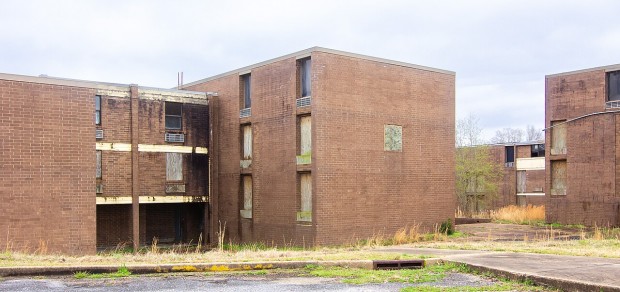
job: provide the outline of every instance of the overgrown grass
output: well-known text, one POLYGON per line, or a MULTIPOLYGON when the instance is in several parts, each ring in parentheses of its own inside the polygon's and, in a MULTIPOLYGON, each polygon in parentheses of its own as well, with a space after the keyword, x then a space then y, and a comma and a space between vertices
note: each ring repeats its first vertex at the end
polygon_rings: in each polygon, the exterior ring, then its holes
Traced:
POLYGON ((310 275, 319 277, 338 278, 343 278, 343 283, 356 284, 379 283, 393 282, 410 283, 421 283, 438 281, 444 278, 447 272, 456 272, 461 270, 463 266, 449 263, 449 264, 436 265, 421 269, 382 270, 373 270, 353 268, 333 267, 326 267, 314 265, 308 265, 305 269, 310 275))
POLYGON ((117 278, 128 277, 132 274, 125 265, 123 265, 118 268, 117 272, 111 273, 98 273, 92 274, 86 271, 81 271, 74 273, 74 277, 77 279, 86 279, 84 278, 91 279, 112 278, 117 278))
POLYGON ((490 211, 489 215, 492 220, 499 221, 508 222, 512 223, 521 224, 531 224, 535 223, 544 222, 545 218, 545 205, 537 206, 530 205, 524 206, 520 206, 510 205, 496 210, 490 211))

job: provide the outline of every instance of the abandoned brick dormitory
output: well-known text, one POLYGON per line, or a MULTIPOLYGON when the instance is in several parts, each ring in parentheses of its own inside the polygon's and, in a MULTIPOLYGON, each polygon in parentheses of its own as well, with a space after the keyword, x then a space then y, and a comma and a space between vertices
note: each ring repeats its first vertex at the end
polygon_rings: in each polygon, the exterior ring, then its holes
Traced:
POLYGON ((454 112, 455 76, 453 72, 315 47, 309 49, 191 83, 174 90, 56 78, 0 74, 0 130, 3 134, 0 145, 0 245, 19 250, 44 249, 51 252, 82 254, 94 253, 96 248, 128 243, 135 247, 156 241, 160 243, 215 243, 220 225, 226 225, 226 241, 302 245, 347 243, 381 233, 391 234, 402 227, 418 224, 428 231, 437 223, 454 217, 454 112))

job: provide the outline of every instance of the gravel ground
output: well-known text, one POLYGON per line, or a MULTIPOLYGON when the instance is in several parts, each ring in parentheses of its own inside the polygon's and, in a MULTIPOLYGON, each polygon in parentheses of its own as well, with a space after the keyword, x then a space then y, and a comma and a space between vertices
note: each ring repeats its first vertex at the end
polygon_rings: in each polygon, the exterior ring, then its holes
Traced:
MULTIPOLYGON (((280 291, 398 291, 402 288, 417 285, 402 283, 388 283, 357 285, 341 283, 340 279, 296 276, 298 275, 288 272, 263 275, 223 274, 208 275, 202 274, 194 274, 146 276, 134 276, 126 278, 108 279, 82 279, 78 280, 71 277, 52 277, 41 279, 17 278, 8 278, 0 279, 0 291, 69 291, 73 290, 88 291, 251 291, 263 291, 267 292, 280 291)), ((457 273, 450 273, 440 282, 426 283, 419 285, 443 287, 476 286, 483 286, 494 285, 494 281, 473 275, 457 273)))

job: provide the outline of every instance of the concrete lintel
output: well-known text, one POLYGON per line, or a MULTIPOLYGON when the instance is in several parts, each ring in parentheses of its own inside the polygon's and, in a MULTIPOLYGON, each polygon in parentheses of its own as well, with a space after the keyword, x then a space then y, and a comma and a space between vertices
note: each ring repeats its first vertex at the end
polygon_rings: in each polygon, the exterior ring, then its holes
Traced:
POLYGON ((138 151, 141 152, 153 152, 176 153, 192 153, 194 149, 190 146, 165 145, 157 145, 139 144, 138 147, 138 151))
MULTIPOLYGON (((139 196, 139 204, 167 203, 187 203, 204 202, 208 202, 208 196, 139 196)), ((132 203, 132 196, 96 196, 96 205, 130 204, 132 203)))

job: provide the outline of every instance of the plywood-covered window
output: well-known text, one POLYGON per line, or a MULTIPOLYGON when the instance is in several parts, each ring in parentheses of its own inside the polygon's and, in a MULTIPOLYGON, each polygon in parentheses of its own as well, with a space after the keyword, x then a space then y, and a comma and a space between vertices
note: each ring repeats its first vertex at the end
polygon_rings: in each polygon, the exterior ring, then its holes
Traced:
POLYGON ((564 120, 560 121, 552 121, 551 124, 552 128, 551 129, 551 155, 566 154, 566 145, 567 129, 567 125, 564 120))
POLYGON ((312 147, 311 128, 312 127, 311 122, 311 116, 302 116, 299 121, 300 137, 300 155, 307 155, 311 154, 312 147))
POLYGON ((551 161, 551 195, 566 195, 567 175, 567 164, 566 160, 559 160, 555 161, 551 161))
POLYGON ((166 181, 183 181, 183 173, 182 169, 183 165, 182 153, 166 153, 166 181))
POLYGON ((301 205, 301 212, 312 212, 312 178, 311 173, 300 173, 300 183, 301 205))
POLYGON ((517 193, 526 193, 526 179, 527 181, 526 171, 524 170, 521 170, 517 171, 517 193))
POLYGON ((101 179, 102 177, 102 151, 96 151, 96 177, 97 179, 101 179))
POLYGON ((247 160, 248 160, 252 159, 253 137, 251 124, 246 124, 248 125, 243 125, 241 130, 242 134, 242 159, 247 160))
POLYGON ((252 176, 248 175, 243 175, 241 178, 242 195, 243 205, 242 209, 240 212, 242 218, 252 218, 253 198, 253 185, 252 176))
POLYGON ((387 151, 398 151, 398 152, 402 151, 402 126, 396 125, 384 125, 384 150, 387 151))

